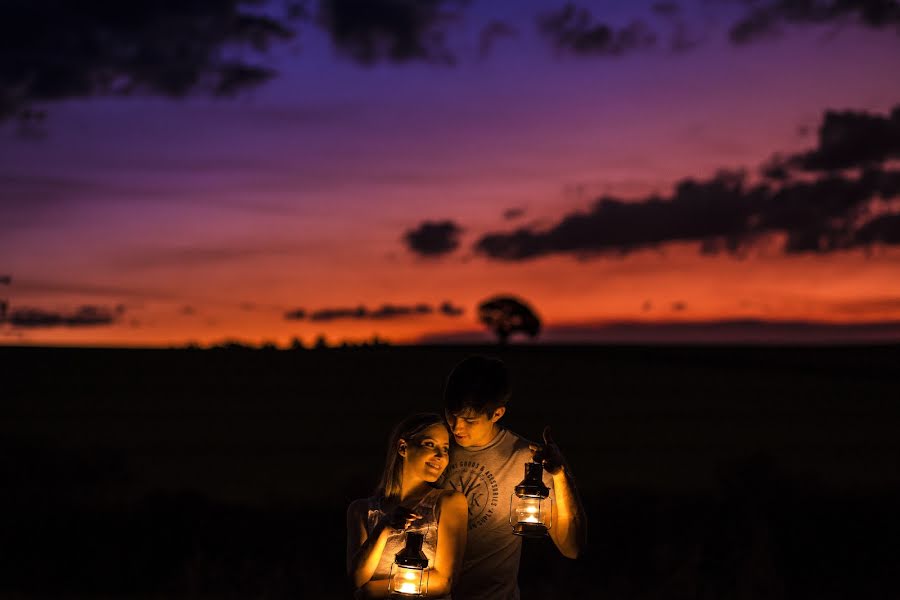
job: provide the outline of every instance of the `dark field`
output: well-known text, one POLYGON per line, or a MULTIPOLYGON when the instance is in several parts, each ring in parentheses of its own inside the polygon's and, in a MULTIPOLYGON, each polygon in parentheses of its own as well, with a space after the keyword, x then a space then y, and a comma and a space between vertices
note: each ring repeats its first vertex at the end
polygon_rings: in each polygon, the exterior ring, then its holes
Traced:
MULTIPOLYGON (((378 476, 389 426, 409 411, 439 410, 442 381, 455 362, 473 352, 497 354, 494 348, 387 347, 304 351, 91 350, 0 348, 0 598, 349 598, 343 578, 345 506, 354 498, 367 495, 378 476)), ((510 367, 515 392, 506 425, 534 439, 550 424, 577 477, 590 519, 590 551, 574 563, 556 555, 549 542, 527 542, 520 580, 523 598, 697 599, 810 598, 900 598, 900 347, 795 348, 553 347, 509 347, 500 354, 510 367)))

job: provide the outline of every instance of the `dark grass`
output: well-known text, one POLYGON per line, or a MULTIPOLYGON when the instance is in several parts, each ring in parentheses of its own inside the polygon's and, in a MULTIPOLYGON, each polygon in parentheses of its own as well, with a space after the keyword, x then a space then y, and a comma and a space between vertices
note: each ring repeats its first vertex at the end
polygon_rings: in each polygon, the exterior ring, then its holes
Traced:
MULTIPOLYGON (((0 403, 0 597, 347 598, 343 580, 344 510, 350 499, 368 494, 380 468, 386 431, 402 415, 413 410, 439 409, 442 380, 455 362, 472 352, 494 352, 493 348, 398 347, 317 351, 222 351, 0 348, 3 399, 0 403)), ((528 542, 521 571, 522 598, 900 598, 900 360, 899 347, 792 348, 664 347, 533 347, 504 349, 515 387, 508 422, 513 429, 535 438, 547 422, 572 463, 589 512, 591 544, 585 557, 573 562, 557 556, 550 543, 528 542)))

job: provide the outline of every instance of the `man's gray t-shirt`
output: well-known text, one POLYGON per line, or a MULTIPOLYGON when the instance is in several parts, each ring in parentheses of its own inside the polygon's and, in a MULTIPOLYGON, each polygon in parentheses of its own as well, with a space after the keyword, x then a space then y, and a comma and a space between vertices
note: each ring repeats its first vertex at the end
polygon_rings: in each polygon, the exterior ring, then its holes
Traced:
MULTIPOLYGON (((444 487, 451 488, 464 494, 468 502, 468 533, 462 568, 453 587, 453 600, 517 600, 519 596, 517 578, 521 552, 522 538, 513 534, 509 518, 510 499, 516 485, 522 481, 526 463, 533 460, 528 441, 504 428, 485 446, 464 448, 454 444, 451 449, 449 463, 445 473, 444 487)), ((543 481, 552 489, 552 478, 545 472, 543 481)))

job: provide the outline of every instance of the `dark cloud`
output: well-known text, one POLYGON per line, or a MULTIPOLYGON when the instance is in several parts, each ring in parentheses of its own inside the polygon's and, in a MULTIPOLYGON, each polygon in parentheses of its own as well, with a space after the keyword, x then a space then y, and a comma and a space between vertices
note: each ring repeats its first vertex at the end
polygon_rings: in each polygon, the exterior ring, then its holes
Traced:
POLYGON ((786 181, 792 177, 791 168, 786 158, 780 154, 776 154, 759 168, 760 175, 765 178, 776 181, 786 181))
POLYGON ((855 241, 860 245, 869 246, 874 244, 895 245, 900 245, 900 214, 884 214, 869 221, 855 232, 854 237, 855 241))
MULTIPOLYGON (((435 309, 425 302, 412 305, 406 305, 384 304, 374 309, 369 309, 363 305, 356 307, 331 307, 309 312, 304 309, 297 309, 285 313, 284 317, 288 320, 308 320, 314 322, 326 322, 340 320, 388 320, 421 316, 435 314, 435 309)), ((463 309, 455 306, 448 302, 443 302, 437 310, 445 316, 457 317, 463 313, 463 309)))
MULTIPOLYGON (((365 319, 368 314, 368 310, 363 305, 356 308, 328 308, 315 311, 308 316, 311 321, 326 321, 350 319, 365 319)), ((295 311, 296 314, 301 311, 295 311)))
POLYGON ((400 62, 421 61, 451 65, 455 58, 446 45, 446 27, 456 20, 459 9, 468 2, 464 0, 321 0, 319 6, 318 23, 327 30, 335 47, 359 63, 369 65, 382 61, 400 62))
POLYGON ((900 215, 891 213, 874 215, 869 213, 870 201, 900 197, 900 170, 887 170, 883 163, 900 156, 900 105, 887 117, 861 112, 827 112, 820 127, 818 145, 813 150, 786 157, 776 156, 761 168, 766 180, 750 186, 744 173, 722 172, 707 180, 687 179, 679 183, 670 198, 652 196, 632 201, 606 196, 599 198, 588 211, 574 212, 548 228, 525 226, 510 232, 489 233, 476 242, 475 251, 494 259, 516 261, 552 254, 587 256, 607 253, 622 254, 671 242, 699 242, 701 250, 705 254, 729 253, 740 256, 762 239, 778 233, 786 234, 785 253, 823 252, 870 247, 875 244, 900 245, 900 215), (853 174, 846 172, 847 167, 862 167, 853 174), (807 172, 796 178, 798 170, 807 172))
POLYGON ((818 146, 811 151, 792 156, 779 166, 783 168, 797 168, 808 171, 827 171, 875 165, 891 159, 900 158, 900 105, 896 105, 890 114, 885 116, 857 111, 827 111, 818 131, 818 146))
POLYGON ((439 307, 439 312, 447 316, 456 317, 462 315, 464 312, 464 308, 453 305, 450 301, 444 301, 439 307))
POLYGON ((503 213, 503 218, 506 220, 514 220, 524 216, 525 212, 523 208, 514 207, 506 210, 503 213))
POLYGON ((897 197, 900 192, 900 171, 869 170, 856 177, 847 177, 839 175, 828 175, 811 182, 790 183, 773 192, 759 211, 750 216, 759 223, 751 227, 759 232, 781 231, 788 234, 785 250, 789 253, 814 252, 824 253, 839 250, 870 246, 876 240, 868 239, 871 223, 857 227, 856 220, 866 217, 866 206, 873 197, 890 198, 897 197))
POLYGON ((779 35, 783 25, 808 25, 855 21, 868 28, 877 29, 900 25, 900 4, 895 0, 771 0, 764 2, 743 2, 750 7, 749 12, 731 27, 729 34, 732 42, 738 44, 744 44, 779 35))
POLYGON ((195 93, 226 95, 257 85, 275 75, 269 68, 245 62, 234 50, 245 48, 257 52, 264 51, 273 42, 290 38, 293 34, 287 13, 279 17, 261 13, 266 6, 264 0, 183 0, 176 2, 93 0, 82 2, 60 2, 56 0, 30 0, 26 2, 5 2, 0 13, 0 119, 20 114, 34 104, 101 95, 123 95, 143 93, 180 98, 195 93))
POLYGON ((704 254, 726 253, 741 255, 763 238, 776 233, 786 234, 785 253, 824 252, 868 246, 877 242, 893 245, 900 237, 897 215, 882 215, 859 227, 859 220, 866 217, 866 206, 875 197, 888 199, 900 196, 900 172, 870 169, 855 177, 831 173, 813 181, 798 181, 781 184, 763 183, 753 186, 748 185, 744 174, 723 172, 706 181, 683 180, 668 199, 654 196, 634 201, 602 196, 588 211, 571 213, 550 228, 541 230, 525 227, 510 232, 488 233, 474 245, 477 252, 497 260, 518 261, 553 254, 584 256, 604 254, 622 254, 671 242, 699 242, 704 254))
POLYGON ((364 320, 385 320, 404 317, 432 314, 433 310, 429 305, 419 304, 411 306, 403 306, 386 304, 374 310, 370 310, 363 306, 355 308, 329 308, 317 310, 309 315, 309 320, 318 322, 349 319, 364 320))
POLYGON ((683 301, 676 301, 671 304, 671 309, 676 312, 684 312, 687 308, 687 304, 683 301))
POLYGON ((8 275, 3 275, 1 276, 0 277, 0 285, 10 285, 12 281, 12 277, 8 275))
POLYGON ((369 313, 368 318, 376 320, 431 314, 435 311, 431 306, 424 304, 418 304, 414 306, 399 306, 387 304, 369 313))
POLYGON ((640 22, 634 22, 623 28, 617 30, 606 24, 594 22, 594 18, 587 9, 579 8, 572 3, 568 3, 557 11, 539 16, 537 22, 539 32, 552 43, 558 51, 579 56, 620 56, 632 51, 648 48, 656 44, 656 35, 640 22))
POLYGON ((463 230, 454 222, 447 220, 445 221, 426 221, 420 224, 416 229, 408 230, 404 236, 404 240, 411 251, 423 257, 438 257, 453 252, 459 245, 459 236, 463 230))
POLYGON ((510 24, 500 21, 492 21, 483 27, 479 35, 479 57, 484 58, 488 57, 497 41, 501 39, 516 37, 518 34, 518 30, 510 24))
POLYGON ((105 326, 114 324, 125 310, 121 305, 111 309, 107 307, 88 305, 70 313, 57 312, 36 308, 19 308, 11 310, 5 322, 16 328, 86 327, 95 326, 105 326))
POLYGON ((737 235, 743 232, 748 218, 743 176, 722 173, 706 183, 689 180, 681 182, 671 198, 650 197, 638 202, 631 202, 609 197, 600 198, 589 211, 571 213, 548 229, 540 230, 524 226, 510 233, 488 233, 476 243, 476 251, 495 259, 506 260, 521 260, 554 253, 593 254, 608 252, 623 253, 675 240, 700 240, 725 235, 737 235))

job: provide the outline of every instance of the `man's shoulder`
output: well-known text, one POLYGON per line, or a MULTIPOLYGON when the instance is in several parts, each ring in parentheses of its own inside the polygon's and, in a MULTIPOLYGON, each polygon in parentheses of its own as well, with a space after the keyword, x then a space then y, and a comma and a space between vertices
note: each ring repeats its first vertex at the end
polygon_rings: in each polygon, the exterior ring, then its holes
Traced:
POLYGON ((512 448, 512 451, 516 453, 523 452, 530 452, 529 448, 533 443, 533 442, 513 431, 506 429, 505 432, 509 437, 508 445, 512 448))
POLYGON ((516 433, 505 428, 500 434, 502 437, 496 443, 485 449, 479 452, 481 460, 496 461, 505 461, 509 460, 526 462, 531 460, 530 441, 516 433))

